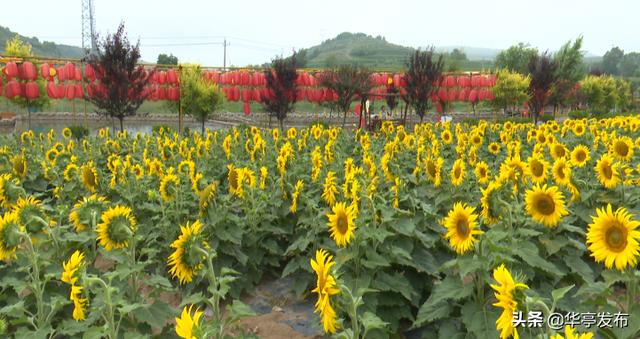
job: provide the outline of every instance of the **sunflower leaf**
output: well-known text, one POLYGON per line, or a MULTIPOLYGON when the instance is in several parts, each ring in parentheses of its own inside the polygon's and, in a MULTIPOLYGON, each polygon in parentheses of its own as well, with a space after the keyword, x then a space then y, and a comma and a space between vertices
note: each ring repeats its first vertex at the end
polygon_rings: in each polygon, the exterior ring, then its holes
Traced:
POLYGON ((534 267, 539 268, 545 271, 558 277, 563 277, 564 275, 557 267, 539 256, 538 249, 534 243, 527 241, 520 244, 519 251, 515 253, 528 264, 534 267))
POLYGON ((413 324, 410 329, 413 329, 421 327, 435 320, 443 318, 448 317, 453 310, 453 305, 443 300, 441 300, 434 303, 426 302, 420 307, 416 320, 413 324))

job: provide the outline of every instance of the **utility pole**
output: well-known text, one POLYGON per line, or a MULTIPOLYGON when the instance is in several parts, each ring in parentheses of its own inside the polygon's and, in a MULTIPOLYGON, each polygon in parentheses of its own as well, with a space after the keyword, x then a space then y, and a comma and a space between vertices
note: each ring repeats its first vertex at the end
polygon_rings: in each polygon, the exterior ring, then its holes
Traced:
POLYGON ((226 69, 227 53, 227 48, 226 48, 229 44, 226 43, 226 38, 225 36, 224 43, 224 60, 223 64, 225 71, 226 69))

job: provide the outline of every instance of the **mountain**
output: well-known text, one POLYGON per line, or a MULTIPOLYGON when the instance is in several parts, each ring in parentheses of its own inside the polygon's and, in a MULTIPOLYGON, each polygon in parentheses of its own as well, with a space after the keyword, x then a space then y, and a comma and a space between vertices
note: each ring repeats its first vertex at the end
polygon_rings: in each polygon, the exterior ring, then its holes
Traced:
MULTIPOLYGON (((37 37, 27 37, 20 35, 20 38, 23 42, 32 44, 32 51, 34 56, 45 57, 51 57, 75 59, 80 59, 86 56, 83 49, 76 46, 62 45, 47 41, 41 42, 37 37)), ((13 40, 17 33, 12 31, 8 28, 0 26, 0 55, 6 52, 6 42, 13 40)))

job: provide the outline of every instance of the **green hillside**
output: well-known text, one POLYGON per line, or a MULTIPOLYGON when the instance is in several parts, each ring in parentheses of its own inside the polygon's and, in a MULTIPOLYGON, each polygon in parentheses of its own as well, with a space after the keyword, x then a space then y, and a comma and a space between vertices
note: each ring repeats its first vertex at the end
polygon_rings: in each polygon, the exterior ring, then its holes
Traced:
MULTIPOLYGON (((326 40, 321 44, 308 49, 307 54, 308 60, 306 68, 327 68, 327 59, 334 57, 338 65, 343 64, 352 64, 357 63, 376 70, 387 70, 394 71, 403 70, 404 59, 408 57, 410 53, 414 53, 415 49, 411 47, 406 47, 387 42, 385 38, 380 36, 374 37, 361 33, 357 33, 343 32, 334 38, 326 40)), ((463 60, 460 65, 460 71, 487 71, 492 69, 493 63, 491 60, 463 60)), ((445 56, 445 63, 448 57, 445 56)))
MULTIPOLYGON (((24 42, 29 42, 32 46, 32 51, 34 56, 47 57, 67 58, 74 59, 80 59, 84 57, 85 53, 83 49, 79 47, 67 45, 62 45, 47 41, 41 42, 37 37, 27 37, 20 35, 20 39, 24 42)), ((5 53, 7 41, 13 40, 17 33, 11 31, 7 28, 0 26, 0 54, 5 53)))

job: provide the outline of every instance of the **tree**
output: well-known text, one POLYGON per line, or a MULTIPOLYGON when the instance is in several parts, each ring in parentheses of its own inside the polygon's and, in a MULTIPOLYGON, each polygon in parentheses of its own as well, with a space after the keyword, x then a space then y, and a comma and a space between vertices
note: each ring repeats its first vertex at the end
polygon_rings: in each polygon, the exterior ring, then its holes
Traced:
POLYGON ((415 54, 411 54, 409 60, 405 59, 404 65, 407 84, 406 88, 407 96, 414 110, 420 117, 421 124, 428 109, 429 111, 431 97, 435 92, 436 86, 441 80, 444 67, 443 55, 441 53, 436 61, 433 60, 435 47, 432 46, 425 51, 417 50, 415 54))
POLYGON ((164 65, 178 65, 178 57, 171 54, 169 56, 166 54, 159 54, 157 61, 157 64, 164 65))
POLYGON ((603 57, 601 71, 604 73, 611 75, 620 75, 620 65, 623 59, 624 55, 624 51, 620 49, 620 48, 616 46, 609 51, 607 51, 603 57))
MULTIPOLYGON (((296 67, 299 68, 306 68, 308 61, 308 49, 301 48, 297 53, 296 56, 296 67)), ((286 58, 285 59, 286 62, 290 62, 290 61, 292 57, 290 56, 286 58)))
POLYGON ((554 106, 554 115, 557 106, 566 106, 575 99, 575 93, 574 88, 578 81, 583 78, 585 70, 583 59, 585 53, 582 49, 583 37, 579 36, 571 46, 571 39, 561 47, 554 57, 554 61, 558 64, 557 74, 558 78, 551 90, 548 103, 554 106))
POLYGON ((464 48, 459 49, 457 48, 453 48, 455 49, 451 52, 451 56, 456 59, 465 61, 468 60, 466 54, 464 50, 464 48))
POLYGON ((458 72, 461 70, 462 66, 462 61, 466 60, 466 55, 463 50, 459 50, 456 48, 450 53, 446 53, 447 57, 446 68, 447 72, 458 72))
POLYGON ((512 45, 509 49, 501 51, 496 57, 494 61, 497 70, 506 68, 513 71, 523 74, 526 72, 526 66, 529 61, 530 55, 538 53, 537 49, 531 48, 529 43, 525 44, 520 42, 516 45, 512 45))
POLYGON ((278 57, 272 61, 273 68, 266 69, 265 77, 267 84, 266 86, 270 92, 271 98, 269 101, 266 97, 261 97, 264 103, 265 111, 272 116, 276 116, 281 130, 284 130, 283 122, 289 112, 293 111, 296 102, 297 92, 297 86, 295 82, 298 76, 296 69, 296 51, 293 55, 287 62, 282 56, 278 57))
POLYGON ((624 77, 635 77, 637 72, 640 68, 640 53, 634 52, 625 54, 622 60, 620 68, 621 74, 624 77))
POLYGON ((127 116, 133 116, 147 97, 143 93, 145 88, 150 82, 153 74, 146 73, 143 67, 135 67, 140 55, 140 41, 133 47, 124 32, 124 23, 121 23, 115 34, 109 35, 104 40, 96 39, 96 53, 87 52, 87 63, 96 70, 96 77, 104 86, 104 91, 96 90, 97 86, 89 82, 89 91, 94 92, 94 96, 86 96, 88 100, 96 105, 100 113, 119 119, 121 131, 123 129, 123 119, 127 116))
MULTIPOLYGON (((39 98, 32 99, 25 96, 17 95, 13 98, 7 100, 13 104, 21 108, 26 109, 29 117, 29 125, 30 123, 30 117, 31 109, 41 110, 52 105, 52 101, 46 94, 46 79, 38 77, 36 81, 39 88, 40 96, 39 98)), ((32 61, 37 70, 39 66, 34 59, 28 57, 33 57, 32 47, 31 44, 22 42, 18 34, 17 33, 12 41, 6 40, 6 49, 5 54, 11 56, 22 57, 24 61, 32 61)), ((20 80, 19 78, 15 78, 16 81, 21 82, 27 82, 27 80, 20 80)))
POLYGON ((554 85, 558 78, 557 72, 558 64, 547 55, 547 51, 540 56, 537 54, 531 54, 530 60, 527 66, 527 70, 530 75, 530 82, 528 92, 530 97, 529 104, 534 121, 536 125, 541 111, 543 110, 547 103, 552 86, 554 85))
POLYGON ((325 63, 324 61, 325 68, 336 68, 338 65, 338 58, 335 53, 331 53, 330 55, 325 58, 325 63))
POLYGON ((631 83, 623 79, 616 79, 616 91, 617 89, 619 99, 616 106, 622 109, 625 109, 629 107, 631 103, 631 83))
POLYGON ((586 101, 592 109, 604 106, 609 110, 614 108, 619 104, 622 95, 626 97, 621 103, 628 106, 630 99, 630 88, 627 82, 623 80, 620 80, 627 84, 617 82, 612 76, 602 75, 601 76, 587 75, 580 83, 580 90, 583 94, 586 101))
POLYGON ((496 83, 491 89, 494 96, 492 103, 495 113, 498 109, 502 108, 506 109, 509 105, 521 105, 529 99, 528 91, 531 78, 506 68, 496 73, 497 77, 496 83))
POLYGON ((368 95, 373 85, 371 77, 372 73, 369 69, 356 65, 344 64, 338 68, 324 72, 321 81, 322 86, 337 93, 338 98, 335 102, 335 106, 338 111, 343 112, 343 127, 346 121, 346 116, 347 112, 350 108, 353 101, 357 100, 357 97, 363 98, 368 95))
POLYGON ((195 64, 184 66, 180 64, 181 72, 180 80, 181 86, 180 97, 180 101, 167 101, 167 104, 175 111, 179 110, 180 102, 182 105, 183 113, 194 117, 197 121, 201 123, 202 133, 204 136, 205 128, 205 122, 211 118, 216 110, 222 107, 224 100, 224 95, 217 85, 204 77, 204 73, 200 65, 195 64))

